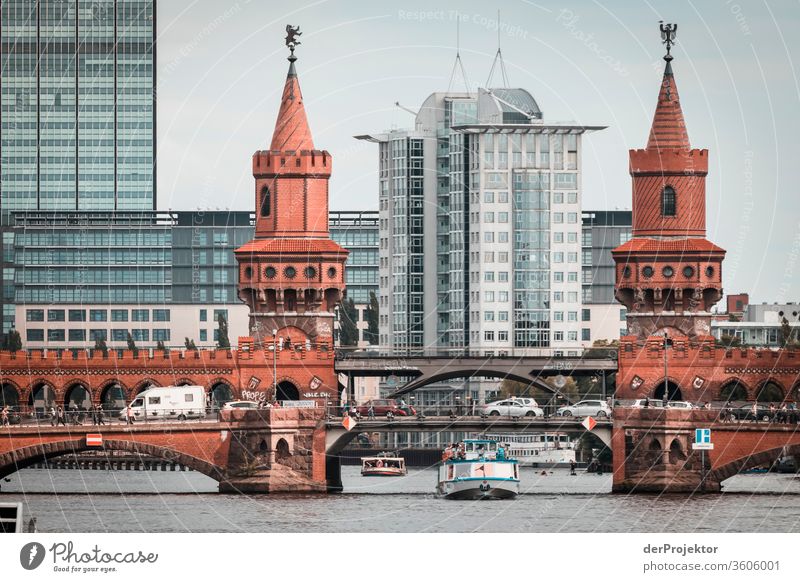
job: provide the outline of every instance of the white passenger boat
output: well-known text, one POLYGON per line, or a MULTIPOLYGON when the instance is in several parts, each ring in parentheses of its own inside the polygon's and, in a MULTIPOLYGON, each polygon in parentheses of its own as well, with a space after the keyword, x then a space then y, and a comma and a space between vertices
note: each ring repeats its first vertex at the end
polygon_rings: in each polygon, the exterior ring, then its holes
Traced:
POLYGON ((407 470, 405 460, 401 457, 393 455, 389 453, 380 453, 373 457, 365 457, 361 458, 362 465, 361 472, 362 476, 403 476, 407 474, 407 470))
POLYGON ((437 494, 449 499, 464 499, 473 500, 514 498, 519 492, 519 468, 517 460, 507 457, 504 448, 500 447, 496 441, 488 439, 468 439, 459 444, 456 452, 449 448, 445 450, 442 463, 439 468, 437 494))
POLYGON ((487 435, 487 438, 504 444, 509 456, 518 460, 521 466, 539 467, 543 468, 568 467, 576 461, 575 442, 571 440, 570 436, 561 432, 543 432, 545 433, 527 434, 487 435))

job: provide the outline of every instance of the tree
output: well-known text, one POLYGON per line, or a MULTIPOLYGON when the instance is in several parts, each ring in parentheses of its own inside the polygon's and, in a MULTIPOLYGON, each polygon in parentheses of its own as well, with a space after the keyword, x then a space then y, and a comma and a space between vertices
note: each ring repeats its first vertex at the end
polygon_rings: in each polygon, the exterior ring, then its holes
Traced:
POLYGON ((94 350, 100 352, 104 357, 108 355, 108 347, 106 343, 105 339, 100 338, 95 341, 94 350))
POLYGON ((159 350, 165 351, 166 349, 163 341, 162 340, 158 340, 157 342, 156 349, 159 350))
POLYGON ((5 337, 3 343, 3 349, 14 352, 18 351, 22 349, 22 342, 20 333, 15 329, 11 329, 5 337))
POLYGON ((187 336, 185 339, 185 348, 188 350, 195 351, 198 349, 197 348, 193 339, 190 340, 187 336))
POLYGON ((367 320, 368 326, 365 334, 367 339, 372 346, 378 344, 379 336, 379 306, 377 298, 374 292, 370 292, 370 301, 369 306, 365 312, 365 316, 367 320))
POLYGON ((614 340, 610 341, 603 339, 599 340, 595 340, 590 348, 584 350, 583 357, 586 358, 616 359, 618 354, 619 346, 619 340, 614 340))
POLYGON ((340 304, 338 312, 339 318, 339 345, 344 346, 356 346, 358 343, 358 330, 356 325, 357 317, 357 310, 352 299, 344 299, 340 304))
POLYGON ((728 349, 741 346, 742 344, 741 339, 735 335, 733 336, 725 334, 722 334, 720 338, 715 342, 717 346, 723 347, 728 349))
POLYGON ((133 351, 134 356, 138 355, 138 349, 134 340, 130 332, 128 332, 127 337, 127 347, 132 353, 133 351))
POLYGON ((222 349, 230 349, 230 341, 228 335, 228 325, 224 315, 221 313, 219 313, 218 318, 218 347, 222 349))
POLYGON ((782 343, 781 341, 783 347, 789 347, 793 346, 798 343, 797 336, 797 330, 792 328, 789 322, 786 317, 783 317, 781 321, 781 335, 782 343))

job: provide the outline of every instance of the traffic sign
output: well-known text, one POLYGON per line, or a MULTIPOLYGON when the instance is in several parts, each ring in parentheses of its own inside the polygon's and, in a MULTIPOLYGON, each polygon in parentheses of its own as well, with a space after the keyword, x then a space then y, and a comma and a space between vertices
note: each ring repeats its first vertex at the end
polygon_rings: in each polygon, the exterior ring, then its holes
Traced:
POLYGON ((86 435, 86 446, 94 446, 98 447, 103 445, 103 439, 102 434, 97 434, 91 433, 86 435))
POLYGON ((697 428, 695 431, 695 444, 711 444, 711 428, 697 428))
POLYGON ((582 422, 581 424, 585 427, 587 431, 592 431, 595 427, 597 425, 597 421, 592 417, 591 416, 587 416, 582 422))
POLYGON ((354 428, 357 423, 355 419, 348 415, 343 419, 342 424, 344 427, 348 432, 354 428))

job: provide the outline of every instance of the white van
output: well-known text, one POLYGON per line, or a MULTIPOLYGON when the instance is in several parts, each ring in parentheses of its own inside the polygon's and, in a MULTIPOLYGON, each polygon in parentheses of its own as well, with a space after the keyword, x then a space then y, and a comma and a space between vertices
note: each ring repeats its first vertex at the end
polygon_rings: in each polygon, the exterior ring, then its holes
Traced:
MULTIPOLYGON (((165 387, 152 387, 138 394, 130 405, 134 420, 160 420, 167 419, 184 420, 190 418, 205 418, 206 412, 205 389, 201 386, 167 386, 165 387)), ((119 418, 124 420, 128 409, 124 408, 120 411, 119 418)))

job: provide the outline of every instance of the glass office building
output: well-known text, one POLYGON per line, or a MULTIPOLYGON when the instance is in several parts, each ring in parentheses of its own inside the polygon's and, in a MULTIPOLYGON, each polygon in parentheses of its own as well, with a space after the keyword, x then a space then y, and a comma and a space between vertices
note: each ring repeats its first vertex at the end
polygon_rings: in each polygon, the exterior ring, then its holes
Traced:
POLYGON ((156 202, 155 179, 155 60, 155 0, 3 0, 0 10, 0 116, 0 210, 6 212, 20 210, 153 210, 156 202))

